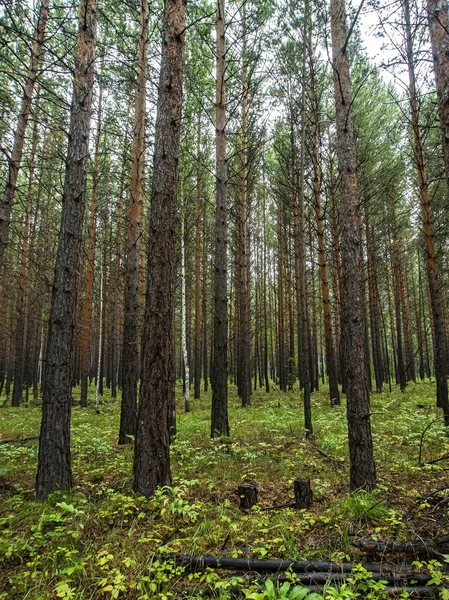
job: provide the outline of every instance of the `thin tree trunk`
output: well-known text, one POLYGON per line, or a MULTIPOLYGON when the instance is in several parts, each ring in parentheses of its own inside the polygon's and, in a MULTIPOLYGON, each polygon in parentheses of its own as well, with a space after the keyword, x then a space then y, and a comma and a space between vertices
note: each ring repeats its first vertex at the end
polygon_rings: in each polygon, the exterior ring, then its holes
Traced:
POLYGON ((238 370, 239 392, 242 407, 248 407, 251 402, 251 334, 249 294, 249 269, 250 265, 248 235, 248 76, 246 20, 246 3, 242 5, 242 36, 243 40, 242 59, 242 102, 241 135, 242 141, 241 156, 242 164, 240 188, 240 200, 238 224, 238 262, 239 309, 238 370))
POLYGON ((322 176, 319 157, 318 105, 316 91, 315 69, 312 58, 310 57, 311 91, 311 122, 313 177, 313 191, 315 215, 317 224, 318 258, 320 275, 323 310, 326 364, 329 381, 330 406, 340 405, 340 399, 335 351, 332 327, 332 319, 327 264, 324 229, 324 212, 322 206, 321 198, 322 176))
POLYGON ((0 273, 2 269, 5 250, 7 244, 12 210, 15 196, 17 180, 21 162, 26 131, 31 107, 34 88, 38 73, 40 60, 44 41, 49 9, 49 0, 41 0, 38 19, 31 49, 31 58, 24 87, 23 94, 14 137, 12 151, 8 163, 8 174, 0 205, 0 273))
POLYGON ((449 12, 447 0, 427 0, 427 5, 428 19, 432 52, 438 104, 438 109, 442 138, 443 155, 447 181, 449 186, 449 12))
POLYGON ((95 400, 96 412, 99 413, 100 399, 102 395, 101 388, 101 369, 103 353, 103 337, 104 333, 103 312, 104 308, 103 303, 104 275, 104 271, 103 266, 101 266, 100 285, 100 294, 99 329, 98 352, 97 372, 96 393, 95 400))
POLYGON ((195 320, 194 324, 195 328, 195 339, 194 382, 194 398, 199 400, 201 392, 201 342, 201 264, 201 247, 202 243, 201 236, 201 220, 202 212, 201 208, 202 192, 202 176, 201 167, 199 163, 200 159, 201 145, 201 119, 199 115, 198 119, 197 138, 197 157, 198 163, 196 175, 196 197, 195 230, 195 320))
POLYGON ((139 333, 141 309, 140 286, 140 250, 142 227, 144 192, 145 146, 146 92, 146 85, 148 54, 148 35, 149 15, 148 0, 140 0, 140 23, 134 121, 130 192, 130 200, 128 210, 128 223, 125 257, 125 278, 122 365, 122 395, 119 436, 119 444, 131 443, 136 433, 137 398, 137 388, 139 373, 139 333))
POLYGON ((36 118, 33 127, 31 157, 28 178, 28 184, 26 200, 25 219, 22 235, 22 244, 19 262, 19 269, 16 312, 17 313, 15 350, 14 383, 11 405, 18 407, 22 400, 22 395, 25 376, 26 358, 30 354, 28 348, 28 338, 29 334, 28 327, 28 306, 30 290, 30 268, 29 257, 30 241, 29 243, 32 197, 36 160, 36 156, 38 136, 38 122, 36 118))
MULTIPOLYGON (((185 379, 185 387, 184 391, 185 399, 185 411, 186 413, 190 412, 190 379, 189 360, 187 348, 187 335, 186 300, 186 268, 185 245, 185 225, 184 218, 182 215, 181 220, 181 297, 182 295, 181 304, 182 313, 181 326, 182 348, 185 379)), ((183 203, 181 200, 181 208, 183 211, 183 203)))
POLYGON ((350 486, 352 490, 374 488, 376 484, 376 476, 370 420, 370 401, 368 387, 366 364, 366 338, 364 290, 364 277, 362 261, 361 240, 360 205, 357 186, 356 157, 355 142, 352 118, 352 97, 347 44, 346 14, 344 0, 331 0, 331 26, 333 57, 333 71, 338 147, 339 170, 341 181, 341 207, 340 211, 342 274, 342 355, 347 404, 348 437, 350 460, 350 486))
POLYGON ((414 139, 414 156, 417 168, 422 223, 425 245, 426 272, 428 284, 433 321, 434 343, 434 357, 437 393, 437 405, 443 409, 445 425, 449 427, 449 409, 447 375, 447 343, 443 310, 443 303, 440 276, 437 263, 431 212, 431 200, 427 175, 425 167, 419 118, 419 110, 416 89, 414 66, 413 40, 410 19, 410 9, 408 0, 404 0, 403 4, 405 20, 406 47, 409 78, 409 90, 411 117, 414 139))
POLYGON ((175 232, 180 138, 182 110, 182 93, 186 13, 185 0, 164 0, 164 13, 162 52, 155 134, 148 254, 148 276, 142 361, 142 379, 140 393, 134 461, 134 491, 145 496, 151 496, 158 486, 171 485, 170 456, 170 427, 173 422, 174 412, 175 374, 173 341, 174 319, 174 290, 176 265, 175 232))
POLYGON ((228 213, 227 190, 226 139, 226 51, 225 28, 225 0, 217 0, 216 23, 216 174, 216 217, 215 230, 216 234, 214 288, 214 331, 212 393, 211 437, 229 436, 227 375, 228 371, 228 355, 227 275, 228 213))
POLYGON ((92 312, 93 291, 95 266, 96 230, 97 206, 96 202, 99 177, 99 148, 101 135, 102 103, 103 90, 100 85, 97 132, 95 141, 92 191, 91 198, 88 237, 87 260, 85 294, 83 312, 81 320, 80 351, 80 363, 81 393, 80 406, 87 407, 88 388, 90 335, 92 312))
POLYGON ((79 24, 74 81, 62 207, 61 225, 54 277, 45 370, 46 369, 42 419, 40 435, 36 489, 37 496, 41 499, 56 489, 69 489, 72 485, 72 478, 70 448, 71 387, 73 363, 74 338, 78 285, 78 277, 82 244, 83 224, 86 196, 86 179, 89 151, 89 140, 96 40, 96 22, 97 0, 80 0, 79 24))

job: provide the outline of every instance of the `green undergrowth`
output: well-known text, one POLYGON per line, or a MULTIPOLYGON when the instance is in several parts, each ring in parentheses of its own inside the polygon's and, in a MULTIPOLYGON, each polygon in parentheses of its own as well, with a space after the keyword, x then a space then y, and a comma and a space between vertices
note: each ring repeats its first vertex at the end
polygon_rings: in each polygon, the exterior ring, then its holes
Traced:
MULTIPOLYGON (((192 400, 192 413, 182 413, 183 401, 178 387, 177 435, 172 447, 173 488, 160 490, 151 500, 132 494, 132 446, 118 447, 119 402, 105 397, 98 415, 93 407, 72 409, 72 444, 75 487, 70 494, 55 493, 44 502, 36 502, 33 494, 38 442, 0 444, 0 598, 34 600, 52 598, 100 599, 191 598, 209 597, 232 598, 238 588, 242 597, 258 600, 275 598, 317 600, 321 599, 384 598, 383 587, 358 570, 340 591, 329 586, 323 593, 307 592, 294 581, 278 586, 268 583, 256 587, 223 571, 190 574, 164 559, 173 554, 205 554, 234 557, 339 560, 366 563, 366 559, 351 543, 359 538, 404 540, 437 537, 449 533, 447 503, 431 504, 426 496, 449 484, 446 471, 449 461, 425 464, 449 452, 449 440, 434 405, 435 386, 430 383, 411 385, 404 391, 372 395, 372 422, 379 486, 374 492, 350 494, 348 487, 349 474, 345 406, 330 408, 325 389, 313 395, 314 436, 307 440, 304 434, 302 404, 298 393, 256 392, 251 408, 241 409, 234 388, 230 390, 230 439, 210 440, 210 394, 203 394, 201 400, 192 400), (272 509, 292 502, 294 478, 310 477, 315 500, 311 510, 272 509), (239 511, 237 485, 248 478, 258 483, 259 504, 250 511, 239 511)), ((40 407, 0 409, 0 438, 39 433, 40 407)), ((440 585, 447 585, 440 567, 434 565, 434 572, 441 575, 440 585)))

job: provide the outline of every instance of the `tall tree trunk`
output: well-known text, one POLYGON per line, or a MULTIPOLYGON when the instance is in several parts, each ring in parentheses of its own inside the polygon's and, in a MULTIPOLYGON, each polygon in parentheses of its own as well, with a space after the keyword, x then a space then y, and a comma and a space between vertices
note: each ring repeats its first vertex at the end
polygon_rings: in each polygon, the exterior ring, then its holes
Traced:
POLYGON ((384 379, 382 355, 382 341, 381 337, 382 331, 380 319, 380 311, 379 300, 377 291, 376 258, 374 236, 374 231, 370 224, 368 208, 366 205, 365 214, 366 238, 368 276, 369 317, 370 317, 371 341, 376 388, 376 392, 382 392, 383 381, 384 379))
MULTIPOLYGON (((190 377, 189 360, 187 348, 187 331, 186 296, 186 256, 185 247, 186 243, 185 238, 185 223, 184 216, 181 216, 181 298, 181 310, 182 314, 181 331, 183 362, 185 377, 184 393, 185 399, 185 413, 190 412, 190 377)), ((183 201, 181 201, 181 210, 183 210, 183 201)), ((182 183, 180 185, 182 188, 182 183)))
POLYGON ((134 491, 145 496, 152 495, 157 487, 171 484, 170 457, 170 427, 173 421, 174 410, 175 374, 173 340, 175 271, 176 267, 175 232, 182 103, 182 93, 186 15, 185 0, 164 0, 164 11, 162 53, 155 134, 148 253, 148 276, 142 361, 142 376, 138 414, 134 461, 134 491))
POLYGON ((119 444, 131 443, 136 433, 137 398, 137 386, 139 374, 139 335, 141 310, 140 293, 140 252, 143 212, 144 189, 145 153, 146 86, 148 55, 148 25, 149 17, 148 0, 141 0, 140 7, 139 43, 136 87, 130 192, 130 200, 128 210, 127 234, 125 258, 124 324, 123 329, 122 370, 122 395, 119 436, 119 444))
POLYGON ((39 499, 58 489, 69 489, 72 485, 72 478, 70 448, 71 386, 72 377, 75 323, 78 291, 78 280, 86 196, 86 179, 89 151, 89 140, 96 40, 96 22, 97 0, 81 0, 80 6, 73 93, 62 206, 61 225, 54 277, 46 357, 46 370, 41 429, 40 433, 36 492, 39 499))
POLYGON ((196 172, 196 197, 195 220, 195 320, 194 325, 195 329, 194 340, 195 345, 194 374, 194 398, 199 400, 201 392, 201 364, 202 360, 201 353, 201 260, 201 246, 202 242, 201 237, 201 222, 202 212, 201 208, 202 192, 202 173, 200 164, 201 154, 201 116, 198 117, 197 138, 197 156, 198 164, 196 172))
POLYGON ((243 3, 242 10, 242 83, 241 152, 242 165, 240 187, 240 201, 238 223, 238 245, 239 279, 238 283, 239 289, 239 332, 238 371, 239 391, 242 407, 248 407, 251 402, 251 334, 250 317, 249 282, 249 271, 250 267, 248 233, 248 91, 248 71, 246 17, 246 3, 243 3))
MULTIPOLYGON (((311 409, 311 362, 309 338, 310 332, 307 303, 306 280, 306 265, 304 216, 305 194, 304 190, 305 182, 305 130, 306 108, 305 104, 306 96, 305 90, 306 80, 307 52, 304 44, 302 63, 302 83, 301 102, 299 163, 298 175, 299 179, 297 193, 294 192, 294 231, 295 253, 295 272, 297 313, 298 341, 298 366, 300 385, 303 391, 304 403, 304 425, 307 435, 311 435, 313 431, 311 409)), ((304 0, 304 15, 303 40, 307 40, 308 14, 309 7, 308 0, 304 0)), ((291 134, 291 140, 293 157, 295 156, 294 137, 292 129, 291 134)), ((293 162, 293 169, 295 172, 295 166, 293 162)))
POLYGON ((14 136, 12 151, 8 163, 8 174, 0 205, 0 271, 1 273, 8 238, 11 215, 14 202, 18 174, 22 157, 24 142, 31 107, 34 88, 38 73, 41 54, 44 41, 49 9, 49 0, 41 0, 38 19, 31 49, 31 58, 24 87, 21 104, 14 136))
POLYGON ((330 297, 327 267, 327 260, 324 229, 324 213, 321 200, 322 176, 319 157, 318 104, 316 90, 315 68, 312 57, 310 58, 311 92, 311 122, 313 177, 313 193, 315 214, 317 226, 318 258, 321 286, 321 290, 323 309, 324 331, 327 373, 329 380, 329 390, 331 406, 340 405, 340 396, 338 386, 337 368, 333 335, 330 297))
POLYGON ((217 0, 216 23, 216 170, 216 213, 215 234, 216 232, 214 287, 214 332, 212 390, 211 437, 229 436, 227 375, 228 369, 228 339, 227 290, 227 253, 228 221, 226 144, 226 51, 225 28, 225 0, 217 0))
POLYGON ((81 394, 80 405, 87 408, 88 382, 90 358, 89 354, 93 291, 95 266, 96 230, 97 206, 96 200, 99 175, 99 148, 101 135, 102 103, 102 87, 100 86, 97 130, 96 134, 94 154, 93 176, 89 223, 86 274, 85 296, 81 323, 80 346, 80 360, 81 394))
POLYGON ((120 350, 120 316, 121 297, 119 284, 120 278, 121 255, 122 245, 122 231, 123 211, 125 200, 125 184, 126 160, 128 141, 128 118, 127 118, 125 134, 123 140, 123 150, 121 163, 120 190, 116 210, 116 227, 115 246, 114 269, 114 290, 113 309, 112 332, 112 355, 111 360, 112 366, 111 397, 116 398, 117 392, 120 350))
POLYGON ((414 156, 417 168, 422 223, 425 245, 426 272, 433 320, 434 344, 434 357, 437 393, 437 405, 443 409, 445 425, 449 427, 449 409, 447 375, 447 343, 443 310, 443 302, 440 275, 437 263, 431 212, 431 199, 429 189, 429 184, 425 167, 419 117, 419 110, 415 79, 414 62, 413 39, 410 18, 409 0, 404 0, 403 4, 405 21, 406 48, 409 79, 409 93, 411 117, 414 139, 414 156))
POLYGON ((449 186, 449 12, 447 0, 427 0, 427 8, 430 36, 432 48, 433 61, 436 84, 439 117, 442 136, 443 155, 447 181, 449 186))
POLYGON ((364 288, 364 278, 361 247, 360 203, 357 186, 357 167, 355 143, 352 116, 352 97, 347 44, 346 12, 344 0, 331 0, 330 8, 333 57, 333 71, 338 147, 339 170, 341 181, 341 208, 340 212, 342 275, 342 355, 347 402, 348 437, 350 458, 350 486, 352 490, 374 488, 376 484, 376 477, 370 419, 370 402, 365 359, 366 340, 364 288))
POLYGON ((28 344, 29 333, 28 328, 28 307, 30 291, 30 264, 29 257, 30 243, 29 238, 34 178, 36 162, 36 156, 38 137, 38 122, 36 118, 33 127, 31 157, 28 178, 28 184, 26 200, 25 219, 22 235, 22 244, 19 262, 19 268, 16 311, 17 315, 16 328, 15 356, 14 373, 14 384, 11 405, 18 407, 22 400, 22 394, 25 376, 26 362, 26 357, 30 355, 28 344))
POLYGON ((208 342, 208 287, 209 279, 208 275, 209 271, 208 264, 208 249, 206 225, 206 210, 205 212, 206 203, 204 203, 203 222, 203 248, 202 271, 202 304, 201 308, 202 316, 202 354, 204 385, 204 391, 207 392, 209 385, 209 365, 208 342))

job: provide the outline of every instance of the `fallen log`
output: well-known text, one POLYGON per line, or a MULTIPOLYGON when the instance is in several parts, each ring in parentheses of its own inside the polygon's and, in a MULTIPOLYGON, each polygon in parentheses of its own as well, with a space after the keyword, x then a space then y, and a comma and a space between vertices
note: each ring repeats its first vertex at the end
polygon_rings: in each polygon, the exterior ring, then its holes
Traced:
POLYGON ((386 552, 403 553, 423 553, 438 554, 446 549, 449 549, 449 540, 446 536, 437 540, 413 540, 408 542, 368 540, 359 540, 352 543, 353 546, 366 552, 373 553, 382 553, 386 552))
MULTIPOLYGON (((270 559, 262 560, 242 558, 216 557, 210 556, 162 555, 161 560, 172 561, 177 565, 187 567, 194 571, 201 571, 207 568, 239 571, 260 572, 271 572, 278 573, 288 571, 299 573, 319 572, 324 573, 351 573, 355 565, 351 563, 341 563, 321 561, 299 561, 270 559)), ((405 572, 416 573, 416 569, 410 565, 405 565, 400 568, 393 565, 379 564, 368 564, 362 566, 370 572, 384 574, 396 572, 407 573, 405 572)))
POLYGON ((0 439, 0 445, 17 442, 23 442, 40 439, 38 435, 29 435, 27 436, 21 435, 16 437, 6 438, 0 439))

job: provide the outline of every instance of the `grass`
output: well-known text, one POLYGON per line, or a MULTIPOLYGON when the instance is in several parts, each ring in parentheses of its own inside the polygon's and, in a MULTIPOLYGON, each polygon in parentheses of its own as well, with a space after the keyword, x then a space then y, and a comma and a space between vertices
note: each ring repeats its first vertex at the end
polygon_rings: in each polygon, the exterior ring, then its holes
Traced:
MULTIPOLYGON (((150 500, 132 494, 132 448, 117 446, 119 402, 105 397, 101 410, 74 408, 72 422, 72 445, 75 486, 70 494, 54 494, 44 502, 35 502, 34 489, 38 442, 0 445, 0 598, 31 600, 57 598, 95 599, 116 597, 129 599, 180 596, 183 588, 204 583, 200 577, 209 578, 219 590, 224 576, 209 573, 187 581, 183 571, 156 559, 165 554, 204 554, 266 558, 364 560, 350 543, 354 538, 403 539, 437 537, 449 532, 447 507, 430 506, 420 497, 448 484, 446 462, 420 467, 418 463, 422 432, 437 415, 434 405, 434 384, 411 384, 404 393, 397 392, 372 395, 372 421, 379 488, 371 493, 349 494, 345 406, 330 408, 325 389, 313 395, 314 436, 310 441, 304 437, 302 405, 297 391, 288 394, 256 392, 252 407, 241 410, 234 388, 230 390, 231 440, 209 439, 210 395, 192 402, 192 413, 182 413, 183 398, 178 398, 178 434, 172 448, 173 488, 170 495, 163 490, 150 500), (310 511, 263 509, 292 502, 294 478, 310 477, 316 501, 310 511), (259 483, 259 505, 247 513, 238 510, 237 484, 247 477, 259 483), (316 451, 319 446, 330 458, 316 451)), ((39 407, 0 410, 0 437, 38 434, 40 421, 39 407)), ((449 442, 440 419, 429 428, 422 443, 422 463, 449 452, 449 442)))

